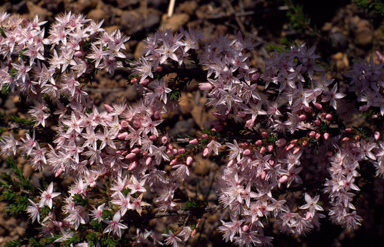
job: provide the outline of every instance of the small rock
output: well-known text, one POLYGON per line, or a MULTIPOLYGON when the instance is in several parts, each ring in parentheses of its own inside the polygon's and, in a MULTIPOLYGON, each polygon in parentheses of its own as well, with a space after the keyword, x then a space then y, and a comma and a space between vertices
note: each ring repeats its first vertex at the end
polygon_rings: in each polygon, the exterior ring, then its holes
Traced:
POLYGON ((321 29, 321 31, 325 32, 329 32, 330 31, 332 27, 332 23, 330 22, 326 22, 321 29))
POLYGON ((134 11, 124 11, 120 19, 120 23, 122 30, 124 30, 127 35, 132 35, 139 31, 143 28, 143 19, 138 12, 133 10, 134 11))
POLYGON ((148 14, 144 21, 143 26, 148 31, 155 27, 159 26, 160 22, 160 18, 161 12, 153 9, 148 9, 148 14))
POLYGON ((197 175, 204 176, 208 174, 210 170, 211 165, 211 161, 208 159, 203 158, 202 155, 198 155, 196 156, 195 157, 196 161, 193 166, 194 166, 194 173, 197 175))
POLYGON ((189 122, 191 121, 179 120, 172 129, 170 133, 170 136, 175 137, 179 136, 177 135, 187 134, 191 136, 192 136, 195 134, 195 130, 193 129, 193 125, 189 122))
POLYGON ((4 236, 6 232, 6 231, 1 225, 0 227, 0 236, 4 236))
POLYGON ((114 26, 105 27, 106 32, 109 33, 113 33, 114 31, 119 29, 120 27, 117 25, 112 25, 114 26))
POLYGON ((194 15, 196 8, 197 10, 198 5, 196 1, 187 1, 183 3, 182 4, 181 2, 179 7, 182 11, 183 12, 188 14, 189 15, 194 15))
POLYGON ((179 30, 180 26, 185 25, 189 20, 189 15, 185 13, 181 13, 179 14, 175 14, 168 18, 167 14, 165 14, 162 16, 162 20, 161 27, 165 29, 170 29, 174 32, 179 30))
POLYGON ((134 53, 134 57, 136 60, 142 57, 142 51, 143 51, 145 47, 145 43, 142 41, 140 41, 137 45, 134 53))
POLYGON ((117 1, 117 5, 119 9, 123 9, 129 6, 131 6, 139 3, 139 0, 117 0, 116 3, 117 1))
POLYGON ((337 61, 340 60, 342 60, 344 55, 342 52, 339 52, 332 56, 333 59, 337 61))
POLYGON ((104 20, 108 18, 108 15, 101 9, 95 9, 91 10, 88 14, 87 17, 96 21, 99 21, 104 20))
POLYGON ((45 20, 49 17, 52 16, 52 12, 49 11, 36 5, 29 1, 28 0, 26 4, 29 11, 29 16, 30 18, 34 18, 37 14, 38 17, 39 15, 40 21, 44 21, 45 20))
POLYGON ((358 16, 354 16, 354 17, 350 19, 349 25, 352 32, 355 38, 355 43, 358 45, 365 46, 370 44, 373 39, 374 33, 374 31, 371 25, 368 20, 362 19, 361 20, 358 16))
POLYGON ((88 10, 96 8, 96 7, 99 2, 99 0, 78 0, 77 3, 77 5, 80 10, 80 12, 83 12, 87 10, 88 8, 88 10))
POLYGON ((23 167, 23 172, 25 176, 27 176, 31 177, 33 173, 34 172, 32 168, 29 164, 25 164, 23 167))
POLYGON ((182 110, 182 113, 185 114, 189 114, 193 110, 194 106, 193 96, 189 93, 182 92, 179 100, 179 104, 182 110))
POLYGON ((346 49, 348 46, 348 38, 344 33, 339 30, 337 30, 333 29, 329 34, 329 38, 331 41, 332 47, 333 47, 339 50, 342 49, 346 49))

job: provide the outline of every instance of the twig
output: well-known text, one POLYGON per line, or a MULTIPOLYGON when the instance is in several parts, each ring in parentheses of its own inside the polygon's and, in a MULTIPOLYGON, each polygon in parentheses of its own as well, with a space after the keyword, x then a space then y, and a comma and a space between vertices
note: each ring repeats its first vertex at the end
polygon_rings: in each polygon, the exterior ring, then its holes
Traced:
POLYGON ((172 17, 174 9, 175 4, 175 0, 170 0, 169 6, 168 9, 168 15, 167 13, 168 18, 172 17))

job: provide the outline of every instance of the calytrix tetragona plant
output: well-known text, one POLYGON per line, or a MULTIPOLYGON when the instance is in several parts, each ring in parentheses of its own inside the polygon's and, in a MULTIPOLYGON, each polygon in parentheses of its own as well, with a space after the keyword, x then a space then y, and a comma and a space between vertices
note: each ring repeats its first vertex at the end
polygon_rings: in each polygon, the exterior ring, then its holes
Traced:
POLYGON ((0 52, 2 56, 0 72, 0 88, 3 93, 17 95, 32 103, 29 113, 32 120, 2 114, 1 121, 7 124, 0 141, 0 154, 6 156, 23 155, 35 170, 49 169, 58 177, 70 177, 74 180, 67 190, 59 192, 53 183, 45 184, 46 190, 39 191, 34 188, 12 159, 7 160, 15 172, 17 181, 7 174, 3 175, 3 199, 12 203, 7 209, 8 215, 26 211, 33 221, 40 225, 39 233, 29 239, 10 242, 9 247, 29 243, 36 246, 57 245, 70 246, 174 245, 194 237, 203 214, 213 208, 189 198, 180 199, 175 197, 189 175, 196 155, 201 152, 205 158, 225 154, 226 160, 219 164, 223 167, 215 183, 220 206, 229 210, 231 216, 219 228, 224 240, 234 242, 240 246, 271 246, 273 237, 264 235, 264 228, 270 218, 276 219, 281 232, 296 235, 304 235, 320 225, 320 219, 328 216, 333 223, 349 228, 355 228, 362 220, 354 204, 354 194, 362 189, 357 184, 362 166, 374 165, 377 176, 383 177, 384 144, 382 140, 384 105, 383 97, 384 79, 382 55, 378 53, 381 63, 356 63, 352 71, 347 73, 348 83, 342 85, 327 77, 316 63, 315 49, 296 44, 283 53, 274 52, 266 61, 266 70, 263 74, 249 65, 250 52, 257 45, 239 33, 234 40, 222 35, 200 49, 197 44, 203 32, 191 29, 173 33, 169 30, 159 31, 146 39, 142 58, 133 62, 126 61, 124 44, 129 38, 116 31, 108 33, 97 23, 82 16, 66 13, 57 17, 46 36, 38 17, 28 21, 1 12, 0 17, 0 52), (207 92, 208 106, 215 108, 216 121, 212 122, 212 128, 195 137, 175 140, 167 135, 161 125, 164 112, 181 112, 178 96, 192 78, 200 79, 200 89, 207 92), (141 96, 133 105, 123 102, 105 106, 105 111, 99 111, 83 88, 93 77, 97 70, 106 70, 113 75, 119 68, 129 68, 131 72, 128 82, 136 85, 141 96), (345 125, 353 113, 363 111, 370 122, 370 128, 352 128, 345 125), (149 227, 150 219, 166 217, 168 226, 162 234, 149 227), (289 191, 305 191, 299 200, 289 191), (19 136, 16 129, 25 129, 29 132, 19 136), (176 73, 176 78, 165 77, 171 73, 176 73), (55 125, 54 132, 46 124, 55 125), (319 203, 326 200, 327 208, 319 203), (51 140, 43 133, 51 133, 51 140), (192 61, 196 67, 188 66, 192 61))

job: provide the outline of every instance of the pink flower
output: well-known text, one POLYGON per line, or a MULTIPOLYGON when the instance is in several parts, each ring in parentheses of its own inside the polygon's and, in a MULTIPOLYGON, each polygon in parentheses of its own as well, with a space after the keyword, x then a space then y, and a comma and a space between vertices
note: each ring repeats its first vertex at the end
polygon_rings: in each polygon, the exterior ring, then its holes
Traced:
POLYGON ((43 207, 46 205, 50 208, 52 208, 52 199, 56 197, 62 193, 53 193, 53 182, 51 182, 47 189, 47 190, 42 192, 41 199, 38 206, 43 207))
POLYGON ((108 225, 103 232, 104 233, 110 233, 110 232, 114 233, 119 237, 121 237, 121 232, 122 228, 123 230, 128 228, 127 226, 121 223, 119 223, 121 218, 121 214, 118 210, 111 221, 107 220, 105 220, 105 223, 109 224, 108 225))
POLYGON ((318 201, 320 197, 319 195, 316 196, 312 199, 306 192, 305 195, 305 201, 308 203, 300 207, 300 209, 309 209, 309 211, 311 215, 311 217, 314 217, 315 213, 315 211, 323 211, 323 208, 317 204, 318 201))

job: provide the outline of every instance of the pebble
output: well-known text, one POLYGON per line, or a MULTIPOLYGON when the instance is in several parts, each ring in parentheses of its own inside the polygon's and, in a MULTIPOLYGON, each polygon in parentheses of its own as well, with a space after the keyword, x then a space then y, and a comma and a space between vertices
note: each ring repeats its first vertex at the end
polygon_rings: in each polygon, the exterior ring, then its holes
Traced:
POLYGON ((87 17, 96 21, 100 21, 108 18, 108 15, 101 9, 95 9, 91 10, 88 14, 87 17))
POLYGON ((339 30, 337 30, 333 29, 329 34, 329 38, 331 42, 332 47, 333 47, 339 50, 342 49, 346 49, 348 46, 348 38, 344 33, 339 30))
POLYGON ((164 14, 162 17, 161 27, 165 29, 170 29, 174 32, 179 31, 180 26, 185 25, 189 20, 189 15, 185 13, 181 13, 179 14, 175 14, 168 18, 167 14, 164 14))
POLYGON ((30 18, 34 18, 37 14, 39 17, 41 22, 45 20, 49 17, 52 16, 52 12, 51 12, 44 8, 42 8, 36 5, 29 1, 26 4, 27 7, 29 11, 29 16, 30 18))
POLYGON ((121 29, 128 35, 132 35, 139 31, 143 28, 143 19, 137 11, 124 11, 121 16, 120 21, 121 29))
POLYGON ((355 39, 355 43, 358 45, 365 46, 370 44, 373 39, 374 35, 374 32, 372 27, 368 20, 362 19, 359 18, 361 17, 355 16, 351 18, 349 23, 350 27, 355 39))
POLYGON ((170 132, 170 136, 175 137, 179 136, 177 135, 187 134, 193 137, 196 131, 193 127, 193 120, 191 119, 192 121, 181 120, 177 122, 170 132))

